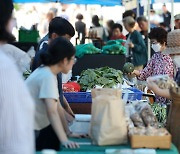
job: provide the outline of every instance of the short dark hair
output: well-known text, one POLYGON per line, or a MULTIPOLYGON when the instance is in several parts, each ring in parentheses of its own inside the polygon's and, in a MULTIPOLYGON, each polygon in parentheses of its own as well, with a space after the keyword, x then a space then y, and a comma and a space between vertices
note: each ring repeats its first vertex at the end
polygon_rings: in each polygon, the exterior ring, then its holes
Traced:
POLYGON ((55 33, 59 35, 60 36, 62 36, 66 34, 70 35, 72 38, 75 34, 75 31, 73 26, 72 26, 70 22, 65 19, 61 17, 56 17, 54 18, 53 18, 49 24, 49 38, 53 37, 52 36, 52 33, 55 33))
POLYGON ((96 15, 93 15, 92 20, 93 25, 96 26, 100 26, 99 19, 100 18, 96 15))
POLYGON ((121 24, 115 23, 112 28, 112 30, 116 29, 117 27, 120 31, 121 33, 123 30, 123 28, 121 24))
POLYGON ((78 13, 76 17, 77 19, 82 20, 83 19, 83 15, 80 13, 78 13))
POLYGON ((136 13, 132 10, 128 10, 124 12, 123 15, 123 19, 126 17, 130 16, 134 18, 135 20, 136 18, 136 13))
POLYGON ((149 38, 152 39, 156 39, 158 43, 159 42, 161 44, 165 43, 166 45, 167 43, 167 31, 160 27, 158 27, 151 29, 151 30, 149 34, 149 38))
POLYGON ((167 27, 167 24, 164 22, 162 22, 158 25, 165 27, 167 27))
POLYGON ((141 16, 137 18, 137 22, 141 22, 142 21, 147 22, 147 21, 146 17, 142 16, 141 16))
POLYGON ((107 26, 112 29, 113 25, 114 25, 114 21, 112 20, 108 20, 107 22, 107 26))
POLYGON ((14 8, 12 0, 0 0, 0 40, 3 41, 11 42, 15 41, 15 37, 10 33, 7 31, 7 27, 8 23, 12 16, 12 12, 14 8))
POLYGON ((75 49, 71 42, 67 39, 63 37, 59 37, 55 39, 53 39, 48 48, 48 51, 41 54, 40 57, 42 61, 42 65, 43 64, 47 66, 53 65, 56 64, 61 61, 65 58, 69 59, 68 60, 72 59, 70 58, 75 55, 75 49))

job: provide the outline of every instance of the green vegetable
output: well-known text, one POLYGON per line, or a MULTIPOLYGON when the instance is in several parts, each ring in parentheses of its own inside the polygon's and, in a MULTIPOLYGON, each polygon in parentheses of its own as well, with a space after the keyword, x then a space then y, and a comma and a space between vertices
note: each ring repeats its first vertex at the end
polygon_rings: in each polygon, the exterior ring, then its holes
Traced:
POLYGON ((86 54, 95 54, 100 53, 103 51, 97 48, 91 43, 88 44, 81 44, 76 46, 76 57, 80 58, 84 56, 86 54))
POLYGON ((112 87, 117 85, 118 83, 122 83, 122 72, 120 70, 112 69, 114 68, 105 67, 101 67, 103 68, 92 69, 88 69, 82 72, 78 81, 79 85, 80 83, 81 89, 82 91, 86 91, 86 90, 94 88, 95 85, 104 86, 102 87, 108 88, 112 88, 112 87))
POLYGON ((122 39, 118 40, 111 40, 107 42, 105 46, 103 46, 103 53, 108 54, 125 54, 126 52, 126 47, 124 47, 123 42, 124 44, 125 40, 120 40, 122 39))
POLYGON ((165 127, 167 115, 166 106, 164 105, 162 105, 158 103, 154 102, 153 104, 150 104, 153 112, 155 116, 156 116, 159 123, 160 128, 161 127, 165 127))
POLYGON ((123 72, 126 73, 130 73, 134 71, 134 65, 132 63, 128 62, 124 64, 123 68, 123 72))

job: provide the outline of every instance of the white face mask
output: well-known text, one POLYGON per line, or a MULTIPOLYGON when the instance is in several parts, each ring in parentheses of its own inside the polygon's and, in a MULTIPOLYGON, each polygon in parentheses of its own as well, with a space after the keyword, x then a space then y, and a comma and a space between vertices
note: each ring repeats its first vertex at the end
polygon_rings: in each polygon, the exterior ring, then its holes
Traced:
POLYGON ((176 66, 177 67, 179 68, 180 66, 180 56, 175 56, 173 59, 174 63, 176 66))
POLYGON ((159 52, 161 48, 161 46, 158 42, 157 44, 152 44, 151 48, 152 46, 152 48, 155 52, 159 52))

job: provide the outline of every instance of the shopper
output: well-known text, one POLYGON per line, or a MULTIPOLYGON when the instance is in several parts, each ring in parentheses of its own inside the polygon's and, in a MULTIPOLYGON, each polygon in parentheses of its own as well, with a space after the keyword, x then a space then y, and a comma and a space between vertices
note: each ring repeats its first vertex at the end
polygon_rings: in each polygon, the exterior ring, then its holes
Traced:
POLYGON ((180 153, 180 120, 179 122, 180 116, 180 30, 178 29, 179 30, 170 31, 172 32, 168 33, 167 46, 165 53, 169 54, 172 58, 176 67, 178 68, 178 70, 174 78, 178 86, 178 88, 173 88, 173 87, 169 89, 161 89, 153 82, 152 78, 149 78, 148 81, 148 88, 152 90, 157 95, 171 99, 173 101, 170 106, 170 111, 168 117, 167 127, 172 136, 172 140, 173 142, 177 147, 180 153))
MULTIPOLYGON (((130 16, 131 17, 136 21, 136 17, 136 13, 132 10, 128 10, 124 12, 122 16, 123 19, 130 16)), ((138 22, 135 22, 135 24, 134 29, 138 31, 140 31, 140 29, 137 23, 138 22)), ((126 37, 128 37, 127 35, 126 37)))
MULTIPOLYGON (((137 76, 139 80, 146 80, 148 77, 156 75, 163 75, 167 74, 170 78, 173 78, 174 74, 174 68, 173 61, 169 55, 163 53, 166 48, 167 40, 167 30, 166 32, 163 28, 157 27, 159 28, 153 28, 150 33, 149 36, 150 40, 151 38, 152 46, 153 50, 156 52, 152 57, 144 69, 140 71, 136 70, 133 73, 137 76)), ((164 104, 166 103, 166 99, 162 97, 156 96, 156 102, 164 104)))
POLYGON ((178 14, 174 16, 175 24, 174 29, 180 29, 180 14, 178 14))
POLYGON ((97 35, 96 37, 100 38, 103 42, 106 42, 108 37, 108 33, 106 29, 101 25, 99 21, 99 17, 96 15, 95 14, 92 18, 92 25, 91 30, 95 32, 94 33, 98 34, 97 35))
POLYGON ((114 24, 114 21, 110 19, 110 21, 109 19, 106 23, 106 27, 109 35, 108 38, 109 41, 112 36, 112 28, 114 24))
MULTIPOLYGON (((31 97, 25 85, 21 75, 16 64, 16 59, 15 59, 7 54, 4 45, 8 42, 14 40, 13 36, 10 32, 8 28, 10 23, 13 9, 13 4, 12 0, 1 0, 0 3, 0 65, 0 123, 0 154, 34 154, 35 150, 34 149, 34 133, 33 129, 34 119, 34 105, 31 97)), ((13 53, 16 54, 16 50, 12 50, 13 53)), ((12 49, 16 49, 14 46, 12 49)))
POLYGON ((18 68, 18 69, 21 73, 22 74, 27 70, 31 69, 30 68, 31 59, 29 55, 23 51, 16 47, 8 43, 11 43, 15 41, 15 37, 12 34, 12 25, 13 21, 12 14, 13 6, 10 6, 10 1, 7 2, 7 3, 3 0, 0 4, 1 4, 0 7, 0 49, 9 57, 13 59, 18 68))
POLYGON ((112 28, 112 35, 111 40, 115 40, 120 39, 126 40, 126 36, 124 36, 122 32, 123 30, 123 28, 121 24, 115 23, 112 28))
MULTIPOLYGON (((66 19, 59 17, 54 17, 56 18, 52 19, 49 25, 49 30, 48 35, 49 39, 41 43, 40 48, 42 48, 38 51, 37 52, 35 56, 32 68, 32 72, 33 71, 39 67, 42 63, 41 58, 40 60, 40 55, 43 53, 47 52, 49 44, 50 43, 56 38, 60 36, 67 38, 69 40, 74 36, 75 32, 74 28, 73 27, 66 19)), ((74 114, 69 105, 66 99, 63 95, 62 88, 62 73, 59 73, 57 76, 58 82, 58 86, 60 98, 60 103, 64 105, 63 106, 65 109, 69 114, 67 114, 67 119, 68 121, 72 121, 74 116, 74 114)))
POLYGON ((123 19, 123 23, 125 27, 125 28, 129 33, 126 44, 125 44, 127 48, 127 51, 129 51, 129 55, 132 50, 132 61, 135 66, 135 69, 140 70, 142 70, 144 66, 147 62, 147 51, 146 46, 143 39, 141 35, 138 31, 135 30, 135 20, 131 17, 129 16, 123 19))
POLYGON ((84 44, 85 43, 86 29, 86 24, 82 21, 83 19, 83 15, 81 14, 77 14, 76 18, 79 20, 76 22, 75 23, 75 28, 78 34, 78 38, 80 39, 80 44, 84 44))
POLYGON ((60 143, 66 147, 75 148, 79 147, 78 144, 68 140, 67 136, 75 136, 70 131, 68 127, 67 122, 65 118, 64 111, 59 101, 59 94, 57 84, 57 80, 56 76, 60 73, 68 73, 69 70, 71 70, 74 63, 75 57, 74 58, 75 53, 75 49, 69 40, 62 37, 58 37, 51 42, 49 46, 48 51, 41 54, 42 65, 33 72, 26 81, 26 83, 32 96, 34 100, 36 109, 35 114, 35 124, 34 129, 40 132, 36 139, 36 150, 48 149, 52 149, 59 150, 60 148, 60 143))
POLYGON ((171 18, 171 14, 168 10, 165 4, 163 4, 162 8, 163 12, 162 17, 163 15, 163 23, 167 26, 164 28, 166 28, 168 32, 170 30, 171 18))
MULTIPOLYGON (((137 21, 139 26, 141 30, 140 32, 143 38, 146 45, 147 50, 148 48, 148 22, 146 18, 147 17, 141 16, 137 18, 137 21)), ((153 49, 151 47, 151 56, 155 53, 153 49)))

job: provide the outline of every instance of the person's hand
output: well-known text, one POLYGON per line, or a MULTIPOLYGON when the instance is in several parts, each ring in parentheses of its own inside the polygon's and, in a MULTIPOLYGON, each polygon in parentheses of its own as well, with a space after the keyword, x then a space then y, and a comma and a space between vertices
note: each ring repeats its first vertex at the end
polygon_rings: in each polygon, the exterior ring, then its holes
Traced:
POLYGON ((128 44, 130 48, 134 48, 134 44, 131 42, 128 44))
POLYGON ((139 74, 141 73, 137 70, 135 70, 130 74, 137 76, 141 75, 139 74))
POLYGON ((74 121, 75 117, 75 115, 72 115, 68 113, 68 112, 64 110, 65 116, 66 119, 68 123, 72 123, 74 121))
POLYGON ((157 84, 150 78, 148 78, 147 81, 147 85, 148 89, 153 91, 156 92, 159 88, 157 84))
POLYGON ((79 144, 75 142, 68 140, 69 141, 61 142, 64 147, 67 148, 76 149, 74 148, 79 148, 79 144))
POLYGON ((88 138, 90 136, 87 134, 78 134, 74 133, 70 133, 69 132, 68 137, 77 138, 88 138))

